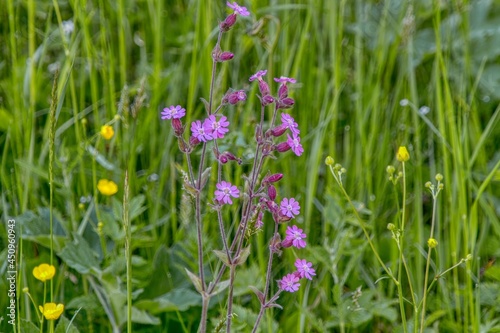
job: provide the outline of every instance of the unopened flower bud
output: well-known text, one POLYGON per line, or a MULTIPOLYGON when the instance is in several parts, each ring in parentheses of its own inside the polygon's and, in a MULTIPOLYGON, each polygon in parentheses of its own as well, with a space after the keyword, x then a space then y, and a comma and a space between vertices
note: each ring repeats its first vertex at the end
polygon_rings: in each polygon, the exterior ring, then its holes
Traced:
POLYGON ((327 156, 325 160, 325 164, 329 166, 333 165, 334 164, 334 160, 331 156, 327 156))
POLYGON ((432 187, 432 183, 429 181, 427 181, 424 186, 429 189, 432 187))
POLYGON ((260 78, 259 81, 258 86, 259 84, 259 90, 262 96, 266 96, 270 94, 270 92, 269 85, 264 81, 260 78))
POLYGON ((174 130, 174 135, 177 137, 181 137, 184 132, 184 128, 180 119, 174 118, 173 118, 171 123, 172 127, 174 130))
POLYGON ((217 55, 216 61, 219 62, 223 62, 228 61, 234 58, 234 54, 230 52, 224 51, 217 55))
POLYGON ((179 150, 184 153, 188 153, 190 152, 190 148, 187 144, 183 138, 179 138, 178 142, 179 150))
POLYGON ((281 109, 289 109, 289 108, 293 107, 294 103, 295 103, 294 99, 290 98, 291 97, 286 97, 286 98, 279 100, 278 104, 278 108, 281 109))
POLYGON ((442 190, 444 188, 444 184, 443 183, 439 183, 438 188, 440 190, 442 190))
POLYGON ((388 165, 386 169, 386 172, 390 175, 394 174, 395 171, 395 167, 391 165, 388 165))
POLYGON ((472 254, 468 254, 465 259, 467 260, 465 261, 469 261, 472 260, 473 257, 472 254))
POLYGON ((193 147, 199 144, 200 142, 200 141, 197 137, 193 136, 191 136, 189 140, 189 143, 191 147, 193 147))
POLYGON ((29 288, 27 287, 25 287, 21 290, 25 293, 29 293, 29 288))
POLYGON ((387 229, 391 231, 395 230, 396 226, 392 223, 388 223, 387 225, 387 229))
POLYGON ((262 129, 260 125, 257 125, 255 131, 255 136, 256 142, 260 144, 261 143, 263 142, 263 136, 262 129))
POLYGON ((261 98, 261 102, 262 106, 266 106, 275 102, 274 97, 273 97, 270 95, 265 95, 261 98))
POLYGON ((275 144, 275 148, 278 152, 282 153, 287 151, 291 149, 291 148, 287 142, 285 141, 286 142, 282 142, 276 145, 275 144))
POLYGON ((403 162, 405 162, 409 160, 410 158, 409 152, 405 146, 400 146, 398 150, 397 155, 396 157, 398 161, 403 162))
POLYGON ((427 242, 428 246, 432 249, 432 248, 436 248, 438 244, 437 240, 433 238, 429 238, 427 242))
POLYGON ((443 175, 439 173, 437 175, 436 173, 435 179, 438 181, 442 181, 443 179, 443 175))
POLYGON ((281 243, 281 247, 284 248, 288 248, 292 246, 293 244, 293 238, 288 238, 288 237, 286 238, 281 243))
POLYGON ((288 88, 286 84, 281 84, 278 91, 278 97, 280 100, 285 98, 288 97, 288 88))
POLYGON ((283 174, 279 173, 275 173, 277 174, 273 174, 268 177, 267 180, 269 183, 273 183, 277 182, 283 178, 283 174))
POLYGON ((281 255, 281 238, 279 234, 277 233, 276 233, 271 240, 269 247, 271 252, 271 253, 275 253, 279 255, 281 255))
POLYGON ((219 26, 221 31, 225 32, 229 31, 231 27, 235 24, 237 16, 237 14, 233 13, 226 17, 224 21, 220 23, 220 25, 219 26))
POLYGON ((244 91, 245 90, 239 90, 230 93, 226 95, 227 97, 227 102, 232 105, 234 105, 241 101, 245 101, 247 96, 246 95, 244 91))
POLYGON ((276 199, 277 193, 276 188, 272 185, 271 184, 268 188, 268 195, 270 200, 274 201, 276 199))
POLYGON ((271 129, 271 135, 275 137, 278 137, 282 135, 286 132, 287 128, 284 124, 277 126, 271 129))
POLYGON ((219 158, 220 163, 222 164, 226 164, 228 162, 228 158, 226 156, 222 155, 220 155, 219 158))

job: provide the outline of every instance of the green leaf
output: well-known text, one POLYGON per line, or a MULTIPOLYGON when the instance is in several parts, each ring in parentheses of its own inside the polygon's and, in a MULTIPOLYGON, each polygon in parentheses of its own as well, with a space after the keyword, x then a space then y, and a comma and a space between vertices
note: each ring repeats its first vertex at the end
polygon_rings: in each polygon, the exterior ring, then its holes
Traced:
POLYGON ((213 250, 214 254, 228 267, 230 266, 229 259, 228 259, 226 251, 217 250, 213 250))
POLYGON ((82 274, 88 274, 92 269, 96 272, 100 271, 99 262, 95 254, 90 247, 86 241, 83 237, 75 233, 74 235, 75 241, 71 243, 66 244, 63 250, 59 253, 59 257, 70 267, 76 270, 82 274))
POLYGON ((184 288, 180 288, 172 291, 163 295, 152 300, 142 300, 135 303, 135 306, 139 309, 147 309, 150 313, 155 314, 163 312, 182 311, 187 311, 190 307, 201 306, 202 301, 201 296, 197 293, 190 289, 184 288))
POLYGON ((39 333, 40 331, 40 329, 36 327, 33 323, 24 319, 21 319, 20 327, 20 331, 23 333, 39 333))
POLYGON ((244 263, 247 259, 250 253, 250 246, 244 248, 240 253, 238 257, 234 260, 236 264, 236 265, 240 265, 244 263))
POLYGON ((70 324, 70 320, 63 315, 59 318, 59 319, 56 327, 54 332, 57 333, 79 333, 79 330, 75 327, 73 323, 70 324))
POLYGON ((185 269, 185 270, 188 276, 192 282, 194 286, 199 293, 201 293, 203 289, 202 286, 201 279, 193 273, 191 272, 186 268, 185 269))

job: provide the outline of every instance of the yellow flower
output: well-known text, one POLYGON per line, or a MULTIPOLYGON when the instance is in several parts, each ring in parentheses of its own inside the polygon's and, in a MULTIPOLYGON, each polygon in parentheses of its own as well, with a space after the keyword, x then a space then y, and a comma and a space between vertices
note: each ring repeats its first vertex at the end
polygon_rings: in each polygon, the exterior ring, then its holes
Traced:
POLYGON ((64 305, 62 304, 49 303, 45 303, 43 307, 39 305, 39 308, 40 312, 44 315, 47 320, 54 320, 58 319, 64 310, 64 305))
POLYGON ((55 274, 55 267, 51 265, 45 263, 38 266, 33 269, 33 274, 35 278, 43 282, 44 282, 53 278, 55 274))
POLYGON ((117 184, 110 180, 105 179, 101 179, 98 183, 97 187, 100 193, 107 196, 110 196, 118 192, 118 188, 117 184))
POLYGON ((410 158, 410 156, 406 147, 404 146, 400 146, 397 153, 397 160, 401 162, 405 162, 409 160, 410 158))
POLYGON ((100 133, 101 135, 104 139, 109 140, 114 136, 114 132, 113 127, 112 127, 108 125, 105 125, 101 127, 100 133))

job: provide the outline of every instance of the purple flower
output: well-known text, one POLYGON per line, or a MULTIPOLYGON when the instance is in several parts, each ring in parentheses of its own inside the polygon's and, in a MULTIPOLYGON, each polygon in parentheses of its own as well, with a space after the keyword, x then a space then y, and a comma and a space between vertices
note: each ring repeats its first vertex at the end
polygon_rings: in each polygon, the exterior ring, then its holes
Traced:
POLYGON ((233 91, 226 94, 223 100, 224 103, 228 103, 234 105, 241 101, 245 101, 247 97, 245 91, 243 90, 236 90, 238 91, 233 91))
POLYGON ((267 71, 268 70, 259 70, 249 78, 250 83, 251 82, 255 80, 262 80, 262 76, 266 75, 267 71))
POLYGON ((216 184, 217 190, 215 190, 214 195, 215 193, 215 198, 219 203, 226 204, 232 204, 231 196, 235 198, 239 198, 239 192, 238 188, 230 183, 225 181, 221 181, 221 182, 216 184))
POLYGON ((300 142, 300 137, 297 135, 293 134, 293 137, 289 137, 291 136, 287 134, 288 139, 287 142, 287 143, 295 154, 298 156, 301 156, 304 151, 304 150, 300 142))
POLYGON ((298 202, 293 198, 288 199, 284 198, 281 202, 280 206, 280 210, 282 214, 290 218, 294 217, 300 213, 300 206, 298 202))
POLYGON ((310 280, 312 280, 312 276, 316 276, 315 269, 312 268, 312 263, 305 261, 307 260, 301 259, 297 259, 295 263, 295 265, 299 274, 301 278, 306 278, 310 280))
POLYGON ((227 121, 227 117, 223 116, 222 115, 218 121, 215 115, 210 115, 209 118, 205 119, 204 124, 203 122, 203 127, 208 129, 211 133, 212 137, 215 139, 219 138, 219 139, 224 137, 225 133, 229 131, 227 128, 229 126, 229 122, 227 121))
POLYGON ((300 286, 299 279, 300 278, 294 275, 296 274, 288 274, 285 276, 280 280, 278 280, 279 288, 285 291, 292 292, 294 292, 298 290, 300 286))
POLYGON ((191 131, 193 136, 197 139, 202 142, 206 142, 213 139, 212 132, 211 134, 211 129, 205 126, 206 119, 202 125, 201 120, 197 120, 191 123, 191 131))
POLYGON ((226 3, 227 6, 235 11, 235 13, 237 13, 242 16, 249 16, 250 13, 249 12, 246 7, 239 6, 236 2, 234 2, 231 4, 228 0, 226 3))
POLYGON ((274 78, 274 81, 277 82, 284 84, 289 83, 296 83, 296 79, 292 78, 288 78, 288 77, 281 76, 280 78, 274 78))
POLYGON ((173 106, 173 105, 163 109, 161 113, 161 118, 162 120, 169 119, 179 119, 185 116, 185 114, 186 110, 179 105, 175 106, 173 106))
POLYGON ((285 125, 292 133, 292 134, 297 136, 300 134, 300 130, 298 129, 298 125, 295 121, 293 117, 286 113, 282 113, 281 116, 281 120, 284 126, 285 125))
POLYGON ((284 246, 289 244, 286 243, 290 243, 297 248, 305 248, 306 244, 306 242, 302 239, 305 239, 306 235, 303 231, 303 230, 294 225, 292 227, 288 226, 286 232, 286 237, 284 241, 283 242, 283 247, 288 247, 290 246, 284 246))

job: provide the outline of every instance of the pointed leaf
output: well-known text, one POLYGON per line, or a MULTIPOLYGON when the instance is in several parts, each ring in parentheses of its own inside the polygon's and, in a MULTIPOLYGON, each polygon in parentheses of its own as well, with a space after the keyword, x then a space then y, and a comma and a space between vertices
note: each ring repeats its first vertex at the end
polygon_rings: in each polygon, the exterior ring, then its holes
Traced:
POLYGON ((213 251, 218 258, 227 266, 229 267, 230 265, 229 259, 227 255, 226 251, 217 250, 213 250, 213 251))
POLYGON ((240 253, 238 257, 234 259, 234 263, 237 265, 240 265, 244 263, 247 259, 250 253, 250 246, 245 248, 240 252, 240 253))
POLYGON ((88 274, 92 270, 99 271, 99 262, 95 254, 90 247, 86 241, 83 237, 75 233, 74 236, 75 241, 67 244, 59 254, 59 257, 69 266, 77 271, 82 274, 88 274))
POLYGON ((214 289, 214 290, 211 294, 211 296, 217 295, 218 294, 224 290, 230 285, 230 281, 229 280, 226 280, 219 282, 214 289))
POLYGON ((185 269, 185 270, 188 276, 192 282, 196 290, 201 294, 203 291, 201 280, 200 278, 186 268, 185 269))
POLYGON ((249 287, 257 296, 261 304, 264 304, 265 302, 265 297, 263 293, 255 287, 253 286, 249 286, 249 287))

